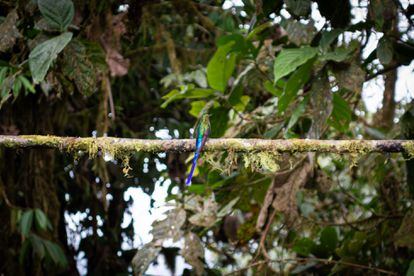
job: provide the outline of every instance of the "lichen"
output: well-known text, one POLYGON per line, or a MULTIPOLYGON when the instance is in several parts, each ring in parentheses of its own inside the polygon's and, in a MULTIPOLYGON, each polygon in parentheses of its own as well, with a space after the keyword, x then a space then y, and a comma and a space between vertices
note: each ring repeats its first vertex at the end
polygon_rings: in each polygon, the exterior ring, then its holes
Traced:
POLYGON ((410 159, 414 158, 414 141, 407 141, 402 144, 402 145, 406 153, 408 154, 409 158, 410 159))
POLYGON ((280 155, 279 153, 264 151, 260 151, 262 152, 255 152, 245 153, 243 154, 243 158, 244 164, 246 168, 250 167, 253 171, 260 171, 275 172, 279 170, 279 166, 277 162, 276 161, 280 159, 280 155))

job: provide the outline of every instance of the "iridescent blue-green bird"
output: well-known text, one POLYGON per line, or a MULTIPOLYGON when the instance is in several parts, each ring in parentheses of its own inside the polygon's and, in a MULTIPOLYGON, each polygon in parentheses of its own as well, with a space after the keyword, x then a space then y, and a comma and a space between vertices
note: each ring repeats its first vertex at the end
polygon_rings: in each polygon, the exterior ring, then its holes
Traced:
POLYGON ((207 113, 203 113, 199 122, 196 128, 195 134, 196 142, 196 147, 192 165, 191 170, 186 181, 186 185, 190 185, 196 165, 202 149, 206 142, 209 134, 210 132, 210 125, 209 116, 207 113))

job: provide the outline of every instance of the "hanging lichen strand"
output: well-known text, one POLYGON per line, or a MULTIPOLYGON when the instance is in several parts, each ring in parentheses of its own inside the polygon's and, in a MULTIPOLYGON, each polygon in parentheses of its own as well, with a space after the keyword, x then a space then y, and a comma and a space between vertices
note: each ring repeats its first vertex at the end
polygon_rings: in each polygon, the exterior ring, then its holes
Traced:
MULTIPOLYGON (((62 137, 54 136, 26 135, 20 136, 0 136, 0 145, 9 148, 19 149, 20 148, 53 148, 69 152, 78 152, 80 151, 88 153, 90 157, 94 157, 100 152, 110 154, 115 157, 120 157, 137 151, 142 152, 188 152, 194 150, 194 141, 190 139, 156 140, 107 137, 93 138, 62 137)), ((279 140, 247 139, 230 138, 228 139, 209 139, 205 147, 205 151, 218 151, 231 150, 235 152, 259 152, 263 151, 272 152, 286 152, 290 153, 301 152, 349 153, 362 154, 376 152, 384 153, 401 152, 405 152, 414 157, 414 140, 323 140, 301 139, 279 140)))

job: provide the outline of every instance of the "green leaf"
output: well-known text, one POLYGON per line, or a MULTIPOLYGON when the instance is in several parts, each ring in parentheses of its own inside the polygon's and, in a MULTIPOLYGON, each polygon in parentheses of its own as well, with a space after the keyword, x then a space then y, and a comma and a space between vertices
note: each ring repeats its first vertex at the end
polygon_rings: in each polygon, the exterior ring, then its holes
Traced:
POLYGON ((24 261, 28 253, 31 243, 32 242, 28 239, 25 239, 20 250, 19 258, 19 262, 20 264, 24 264, 24 261))
POLYGON ((221 218, 229 214, 233 211, 233 208, 236 204, 240 198, 241 197, 237 197, 233 199, 227 204, 218 212, 217 217, 221 218))
POLYGON ((256 36, 256 35, 260 33, 266 29, 271 27, 273 26, 273 22, 269 21, 267 22, 262 24, 256 27, 247 35, 246 39, 249 40, 253 40, 256 36))
POLYGON ((41 259, 43 259, 45 255, 45 249, 43 241, 40 237, 34 234, 31 234, 30 237, 30 241, 32 245, 34 251, 37 256, 41 259))
POLYGON ((205 101, 194 101, 192 102, 191 103, 191 108, 189 112, 193 117, 198 118, 201 111, 204 107, 205 107, 206 103, 205 101))
POLYGON ((296 96, 298 92, 308 81, 311 75, 312 66, 314 61, 313 58, 299 68, 296 72, 293 73, 287 82, 284 88, 283 94, 280 98, 278 104, 278 108, 279 112, 285 111, 288 106, 296 96))
POLYGON ((49 68, 54 60, 56 59, 58 54, 61 52, 71 39, 73 34, 69 32, 67 32, 51 39, 47 40, 42 43, 38 45, 30 52, 29 57, 29 65, 32 76, 34 83, 38 83, 42 81, 45 77, 49 68))
POLYGON ((311 7, 311 1, 309 0, 287 0, 283 1, 285 2, 287 9, 290 12, 297 16, 306 16, 310 13, 311 7))
POLYGON ((190 84, 192 85, 184 85, 180 86, 180 90, 175 89, 170 92, 166 95, 161 98, 167 100, 160 106, 165 109, 168 105, 168 104, 174 101, 181 99, 193 99, 206 98, 214 94, 216 92, 212 89, 202 88, 194 88, 194 85, 190 84))
POLYGON ((330 31, 324 31, 322 34, 321 41, 320 39, 319 45, 323 51, 325 51, 329 48, 332 43, 344 30, 342 29, 334 29, 330 31))
POLYGON ((283 49, 280 53, 276 58, 274 64, 274 84, 283 77, 288 75, 292 72, 298 67, 314 57, 318 52, 316 48, 310 47, 302 47, 304 48, 287 49, 283 49))
POLYGON ((207 79, 210 87, 219 91, 224 92, 227 86, 228 81, 231 76, 233 72, 235 67, 236 55, 235 53, 230 53, 235 43, 236 42, 232 41, 219 47, 212 58, 209 62, 207 68, 207 79))
POLYGON ((313 250, 316 246, 315 242, 312 240, 308 238, 302 238, 298 240, 297 240, 292 248, 293 251, 303 256, 306 256, 310 255, 313 250))
POLYGON ((308 102, 308 98, 307 97, 302 100, 297 107, 293 112, 291 116, 286 130, 288 130, 292 128, 296 123, 302 114, 305 112, 307 103, 308 102))
POLYGON ((32 227, 33 221, 33 210, 26 210, 22 215, 20 222, 20 230, 21 234, 25 237, 27 237, 32 227))
POLYGON ((411 261, 409 267, 406 273, 406 276, 414 276, 414 259, 412 260, 411 261))
POLYGON ((331 115, 331 116, 328 121, 329 124, 338 130, 343 132, 347 130, 350 122, 352 118, 352 112, 347 102, 337 93, 333 93, 333 109, 331 115))
POLYGON ((332 252, 335 250, 338 243, 338 236, 337 232, 334 227, 329 226, 329 227, 324 228, 321 233, 320 238, 321 247, 323 248, 325 252, 332 252))
POLYGON ((392 61, 394 52, 393 45, 391 41, 384 36, 379 40, 378 45, 376 51, 377 52, 377 56, 382 64, 385 65, 387 65, 392 61))
POLYGON ((16 78, 13 83, 13 89, 12 87, 13 92, 13 96, 16 98, 17 98, 19 94, 22 87, 22 83, 19 78, 16 78))
POLYGON ((45 247, 48 254, 54 263, 62 267, 66 267, 67 265, 67 260, 65 255, 63 251, 60 246, 55 243, 52 242, 47 240, 43 240, 43 243, 45 247))
POLYGON ((51 27, 59 30, 64 31, 69 26, 73 19, 74 15, 74 6, 72 1, 68 0, 38 0, 37 2, 40 11, 47 22, 51 27))
POLYGON ((228 100, 231 105, 235 110, 239 112, 243 112, 245 109, 250 100, 250 97, 246 95, 243 95, 243 90, 241 86, 237 86, 233 91, 230 96, 228 100))
POLYGON ((35 217, 35 222, 37 227, 42 230, 47 230, 48 224, 49 224, 48 221, 47 217, 43 211, 39 209, 35 209, 34 211, 35 217))
POLYGON ((266 90, 267 91, 273 95, 279 97, 283 92, 283 91, 275 87, 271 81, 267 80, 266 80, 264 84, 264 87, 266 90))
POLYGON ((6 78, 7 73, 9 68, 7 67, 1 67, 0 70, 0 86, 1 86, 6 78))
POLYGON ((19 75, 18 78, 22 83, 26 90, 34 94, 36 92, 34 87, 30 81, 24 76, 23 75, 19 75))
POLYGON ((216 107, 218 108, 213 108, 210 112, 211 130, 211 134, 209 135, 213 138, 217 138, 220 137, 224 134, 227 129, 228 117, 228 109, 223 107, 216 107))
POLYGON ((201 195, 205 192, 206 186, 202 184, 192 184, 192 185, 187 187, 187 190, 192 193, 201 195))
POLYGON ((337 62, 341 62, 345 60, 350 57, 350 53, 351 55, 357 48, 358 44, 354 43, 350 43, 352 44, 346 46, 336 47, 334 51, 325 53, 320 56, 320 60, 324 61, 327 60, 331 60, 337 62))

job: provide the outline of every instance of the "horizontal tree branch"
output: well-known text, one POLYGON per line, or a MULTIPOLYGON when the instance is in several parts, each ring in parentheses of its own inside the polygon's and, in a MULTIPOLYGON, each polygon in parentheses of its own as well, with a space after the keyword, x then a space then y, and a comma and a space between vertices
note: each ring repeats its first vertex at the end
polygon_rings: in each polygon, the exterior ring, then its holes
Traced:
MULTIPOLYGON (((348 153, 365 153, 378 152, 382 153, 403 152, 407 152, 414 157, 414 140, 323 140, 301 139, 278 140, 229 138, 227 139, 209 139, 206 144, 204 150, 207 151, 223 151, 246 152, 262 151, 281 152, 303 152, 348 153)), ((32 135, 10 136, 0 135, 0 146, 16 149, 33 148, 52 148, 70 152, 87 151, 92 157, 99 152, 107 152, 115 155, 118 153, 124 154, 136 151, 145 152, 187 152, 194 151, 195 147, 195 143, 193 139, 152 140, 148 139, 138 139, 107 137, 91 138, 67 137, 32 135)))

